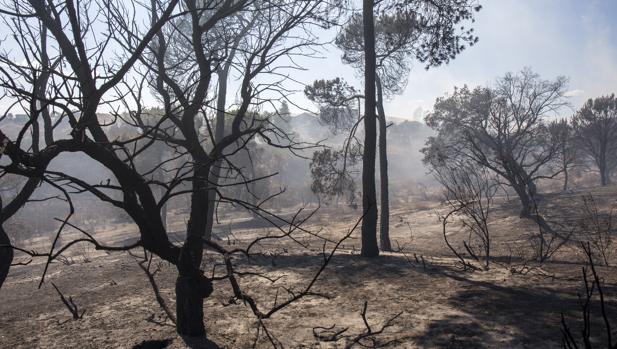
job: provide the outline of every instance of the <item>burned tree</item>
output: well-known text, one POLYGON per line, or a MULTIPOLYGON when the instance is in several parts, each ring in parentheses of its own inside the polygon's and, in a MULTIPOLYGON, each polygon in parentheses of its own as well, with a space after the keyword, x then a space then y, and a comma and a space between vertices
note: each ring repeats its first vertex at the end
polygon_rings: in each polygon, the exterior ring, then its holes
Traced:
POLYGON ((613 93, 609 96, 599 97, 595 99, 589 99, 581 109, 576 113, 572 119, 572 123, 577 143, 580 147, 582 153, 592 160, 595 165, 598 169, 600 174, 600 183, 603 187, 611 182, 610 176, 617 166, 617 156, 615 155, 617 151, 617 99, 613 93))
POLYGON ((561 119, 561 120, 550 122, 548 126, 552 141, 558 148, 558 157, 560 162, 560 166, 563 172, 564 181, 562 190, 564 191, 568 190, 569 180, 569 170, 574 166, 577 159, 577 149, 573 132, 573 129, 566 119, 561 119))
MULTIPOLYGON (((375 81, 371 91, 375 92, 375 96, 366 92, 367 102, 375 105, 379 131, 378 146, 379 150, 380 186, 380 242, 382 250, 392 250, 389 235, 389 192, 387 146, 387 125, 384 104, 386 98, 390 98, 404 90, 413 60, 424 63, 427 69, 448 62, 463 50, 467 44, 472 45, 478 40, 471 29, 467 29, 460 24, 472 19, 474 12, 481 8, 475 1, 464 1, 455 3, 424 1, 413 1, 364 3, 362 15, 355 12, 341 29, 336 38, 336 44, 343 52, 342 61, 365 73, 365 85, 367 77, 375 81), (367 31, 369 27, 374 27, 369 35, 367 31), (367 63, 374 60, 374 68, 367 63)), ((367 129, 365 123, 365 136, 370 132, 377 132, 376 127, 367 129)), ((364 113, 373 113, 367 109, 366 104, 364 113)))
MULTIPOLYGON (((67 216, 61 219, 49 252, 37 253, 3 242, 0 252, 10 260, 6 251, 14 250, 47 259, 41 285, 51 262, 76 243, 89 243, 99 250, 124 251, 140 247, 175 266, 178 272, 176 284, 176 309, 177 331, 184 335, 199 336, 205 334, 203 319, 203 299, 212 292, 212 278, 204 275, 202 265, 204 244, 224 257, 227 272, 217 279, 230 281, 236 298, 249 304, 259 319, 267 318, 299 298, 310 294, 310 288, 323 268, 306 289, 264 313, 236 282, 231 255, 238 253, 251 254, 250 247, 245 250, 228 251, 207 239, 209 205, 213 202, 210 192, 216 192, 221 202, 233 203, 256 212, 267 220, 275 216, 260 205, 225 196, 210 179, 217 162, 238 179, 229 185, 245 185, 259 178, 248 179, 229 157, 257 137, 270 146, 293 150, 300 147, 259 113, 258 108, 269 101, 260 97, 265 91, 283 91, 282 82, 256 83, 257 78, 267 74, 279 77, 277 61, 311 47, 315 43, 308 27, 330 23, 327 15, 335 15, 328 2, 322 1, 291 3, 280 1, 209 1, 187 0, 151 1, 142 8, 126 6, 123 2, 106 0, 58 4, 32 0, 26 2, 11 2, 6 14, 19 50, 16 57, 10 51, 0 54, 0 85, 15 108, 22 108, 28 115, 16 137, 0 132, 1 154, 7 156, 1 172, 23 176, 28 180, 16 196, 1 209, 0 218, 3 223, 28 203, 41 183, 55 188, 68 207, 67 216), (84 237, 60 245, 59 238, 79 206, 74 205, 73 196, 85 193, 128 215, 138 228, 140 239, 126 246, 111 246, 97 240, 93 234, 79 230, 84 237), (241 72, 237 109, 231 121, 229 134, 218 137, 212 130, 222 103, 217 103, 212 81, 225 75, 218 70, 228 63, 238 39, 246 45, 241 54, 231 58, 241 72), (79 153, 110 172, 114 178, 94 184, 72 174, 72 169, 53 171, 49 165, 61 155, 79 153), (179 245, 172 244, 160 212, 171 198, 186 197, 190 205, 185 240, 179 245), (213 33, 225 20, 239 14, 249 14, 257 20, 247 29, 241 29, 230 37, 218 37, 213 33), (155 144, 171 154, 170 158, 144 169, 134 164, 155 144), (144 96, 153 93, 162 109, 153 122, 144 104, 144 96), (126 139, 111 139, 110 127, 119 123, 133 130, 126 139), (151 175, 167 164, 167 176, 156 178, 151 175), (149 22, 136 21, 137 11, 148 14, 149 22), (111 110, 109 120, 100 119, 102 110, 111 110), (305 37, 297 37, 296 29, 305 31, 305 37), (38 134, 41 125, 45 135, 42 142, 38 134), (57 119, 50 123, 46 116, 56 114, 57 119), (155 189, 163 188, 163 195, 155 196, 155 189), (69 129, 57 126, 68 123, 69 129), (31 134, 29 144, 24 140, 31 134)), ((294 218, 277 227, 282 233, 276 237, 288 237, 298 229, 303 220, 294 218)))
MULTIPOLYGON (((255 13, 252 13, 247 16, 238 15, 226 18, 218 25, 213 28, 212 34, 213 38, 223 35, 228 35, 227 42, 229 51, 224 55, 225 59, 219 64, 216 70, 218 86, 217 84, 216 117, 214 124, 214 143, 218 142, 224 138, 225 134, 225 123, 226 117, 228 84, 231 69, 237 61, 238 50, 249 49, 246 39, 247 34, 256 23, 255 13)), ((207 220, 205 234, 206 239, 211 239, 216 202, 216 191, 208 191, 208 199, 207 220)), ((221 170, 222 162, 220 158, 212 167, 209 180, 212 185, 216 186, 221 176, 221 170)))
POLYGON ((605 266, 609 266, 615 249, 613 236, 615 235, 615 230, 613 220, 613 208, 608 212, 602 212, 592 194, 583 196, 582 215, 578 224, 578 228, 580 235, 580 240, 586 244, 589 252, 594 254, 594 258, 601 259, 605 266))
POLYGON ((375 37, 374 12, 375 0, 363 0, 362 11, 364 47, 363 46, 364 56, 363 62, 364 68, 364 117, 363 121, 364 129, 364 144, 362 168, 362 210, 368 213, 362 223, 362 240, 361 255, 367 257, 374 257, 379 255, 379 249, 377 243, 377 204, 375 184, 376 127, 376 96, 375 92, 376 76, 376 60, 375 37))
POLYGON ((553 141, 544 120, 548 116, 555 113, 566 104, 564 97, 566 79, 562 77, 552 80, 544 80, 529 70, 524 70, 518 74, 509 73, 499 79, 494 87, 456 88, 452 95, 437 99, 434 111, 426 117, 427 124, 438 132, 436 136, 429 138, 427 145, 423 150, 425 163, 434 169, 456 163, 474 163, 495 173, 517 193, 522 207, 520 217, 533 217, 536 213, 536 204, 537 198, 536 181, 540 179, 550 179, 558 175, 563 169, 555 165, 560 149, 553 141))
POLYGON ((463 241, 464 247, 470 257, 479 262, 483 262, 484 268, 488 269, 490 265, 491 251, 491 236, 489 226, 489 218, 492 210, 493 200, 499 188, 499 184, 494 176, 488 169, 473 165, 455 163, 435 169, 436 178, 444 188, 444 198, 450 210, 445 216, 441 217, 445 242, 450 249, 461 261, 464 267, 473 266, 462 258, 462 254, 455 249, 449 241, 447 236, 446 227, 451 216, 458 217, 463 227, 468 233, 467 239, 463 241))

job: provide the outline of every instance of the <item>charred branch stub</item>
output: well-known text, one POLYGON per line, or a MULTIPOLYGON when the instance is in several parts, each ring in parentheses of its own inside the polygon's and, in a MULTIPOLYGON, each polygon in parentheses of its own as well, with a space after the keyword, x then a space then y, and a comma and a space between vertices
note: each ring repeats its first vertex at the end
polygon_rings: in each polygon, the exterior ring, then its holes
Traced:
POLYGON ((60 298, 62 302, 72 315, 73 320, 78 320, 82 318, 85 313, 86 309, 84 309, 80 312, 77 305, 74 302, 72 296, 68 296, 68 300, 56 285, 52 282, 52 285, 60 297, 60 298))

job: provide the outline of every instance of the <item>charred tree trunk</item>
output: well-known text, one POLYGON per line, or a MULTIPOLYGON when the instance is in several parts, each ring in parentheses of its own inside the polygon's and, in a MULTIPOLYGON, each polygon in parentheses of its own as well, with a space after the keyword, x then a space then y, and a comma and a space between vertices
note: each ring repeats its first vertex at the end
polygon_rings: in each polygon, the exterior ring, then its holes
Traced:
POLYGON ((392 251, 389 235, 389 187, 388 170, 387 147, 387 128, 385 112, 383 102, 383 92, 380 78, 376 75, 377 103, 377 108, 379 119, 379 149, 380 171, 380 243, 382 251, 392 251))
POLYGON ((604 158, 599 167, 600 173, 601 186, 606 186, 610 184, 610 178, 607 164, 606 163, 605 159, 604 158))
POLYGON ((554 233, 553 229, 538 211, 537 200, 537 192, 535 184, 533 181, 529 180, 528 182, 516 183, 513 186, 523 206, 519 217, 531 219, 537 223, 544 232, 554 233))
POLYGON ((484 248, 485 248, 485 269, 488 270, 489 270, 490 262, 490 250, 491 244, 490 237, 487 233, 486 235, 486 240, 484 248))
MULTIPOLYGON (((11 264, 13 260, 14 254, 13 249, 9 247, 0 247, 0 290, 2 286, 8 275, 11 264)), ((4 230, 1 223, 0 226, 0 245, 10 245, 10 240, 8 236, 4 230)), ((2 202, 0 198, 0 212, 2 209, 2 202)))
MULTIPOLYGON (((227 81, 229 70, 231 64, 227 64, 218 72, 219 76, 219 84, 217 93, 217 106, 215 132, 215 143, 219 142, 224 137, 225 129, 225 115, 227 86, 227 81)), ((214 220, 214 214, 216 207, 216 193, 213 189, 208 192, 208 206, 206 215, 207 219, 206 224, 206 228, 204 238, 209 241, 212 237, 212 232, 214 220)), ((214 164, 209 177, 209 181, 212 186, 217 186, 220 176, 222 161, 221 159, 217 159, 214 164)))
POLYGON ((611 184, 610 176, 609 175, 607 170, 606 169, 603 171, 602 178, 602 186, 606 186, 610 184, 611 184))
POLYGON ((572 155, 571 157, 569 146, 564 143, 562 143, 561 147, 562 161, 562 165, 564 173, 564 181, 562 191, 564 192, 568 190, 569 180, 569 172, 568 170, 570 166, 570 164, 572 160, 572 155))
POLYGON ((376 95, 375 91, 376 83, 376 63, 375 42, 373 10, 374 4, 374 0, 363 0, 363 8, 365 67, 365 110, 364 125, 365 133, 362 176, 363 200, 363 208, 364 218, 362 222, 362 242, 361 255, 367 257, 379 256, 376 233, 377 227, 377 208, 375 184, 376 129, 376 95))
POLYGON ((512 156, 506 156, 502 164, 507 174, 505 178, 514 189, 518 196, 522 207, 520 215, 521 218, 533 218, 532 215, 536 213, 536 200, 537 188, 533 180, 522 166, 512 159, 512 156))
POLYGON ((568 165, 564 166, 564 179, 563 190, 564 192, 568 190, 569 179, 569 175, 567 166, 568 165))
MULTIPOLYGON (((160 212, 161 219, 163 227, 167 230, 167 202, 165 202, 162 206, 160 212)), ((165 178, 164 177, 164 173, 163 169, 159 167, 156 171, 155 174, 156 178, 159 182, 164 183, 165 178)), ((161 186, 159 186, 159 188, 158 192, 159 192, 158 196, 159 201, 165 194, 165 188, 161 186)), ((162 155, 161 153, 161 157, 159 160, 161 164, 164 160, 162 155)))
POLYGON ((167 231, 167 203, 165 203, 161 208, 161 218, 163 226, 167 231))
MULTIPOLYGON (((248 200, 246 200, 252 204, 252 205, 257 206, 259 202, 259 199, 257 195, 257 184, 255 180, 256 177, 257 179, 257 174, 254 162, 250 159, 251 180, 249 193, 248 200)), ((259 219, 260 217, 257 211, 255 210, 250 210, 251 215, 255 219, 259 219)))
MULTIPOLYGON (((200 270, 193 265, 190 265, 192 257, 189 251, 191 248, 183 248, 180 262, 178 266, 179 274, 175 284, 176 298, 176 304, 177 332, 182 335, 193 336, 205 336, 203 300, 212 293, 212 285, 210 280, 206 278, 200 270)), ((201 245, 201 238, 199 242, 201 245)))
POLYGON ((609 138, 608 129, 609 129, 608 125, 604 125, 604 128, 601 132, 598 138, 598 150, 594 155, 600 174, 601 186, 605 186, 610 184, 610 171, 608 161, 608 157, 610 156, 607 151, 608 147, 609 138))
POLYGON ((526 185, 524 184, 515 183, 513 186, 515 191, 517 194, 521 203, 522 207, 520 215, 521 218, 530 218, 534 211, 534 206, 533 199, 530 194, 526 185))
POLYGON ((179 274, 176 283, 176 302, 177 332, 182 335, 193 336, 205 336, 203 309, 203 300, 212 293, 211 281, 205 277, 200 269, 203 253, 203 241, 205 233, 207 217, 203 214, 208 208, 208 181, 203 179, 209 175, 210 170, 208 166, 199 166, 194 170, 193 188, 191 204, 191 212, 187 228, 187 234, 177 266, 179 274))
MULTIPOLYGON (((225 135, 226 99, 227 95, 229 71, 233 62, 237 48, 241 40, 251 27, 252 23, 244 27, 244 28, 235 41, 227 58, 223 67, 217 70, 218 78, 217 105, 215 132, 214 138, 215 144, 221 140, 225 135)), ((204 238, 209 241, 212 237, 212 232, 214 220, 214 215, 216 207, 216 192, 211 189, 208 193, 208 208, 206 214, 206 228, 204 238)), ((209 181, 212 186, 217 186, 219 181, 222 161, 221 159, 216 159, 209 177, 209 181)))

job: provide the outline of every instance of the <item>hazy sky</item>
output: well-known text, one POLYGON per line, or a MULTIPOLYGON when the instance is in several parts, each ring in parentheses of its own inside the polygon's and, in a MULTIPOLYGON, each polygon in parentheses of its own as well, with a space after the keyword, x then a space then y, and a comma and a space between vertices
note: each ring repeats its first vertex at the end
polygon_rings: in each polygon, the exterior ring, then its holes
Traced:
MULTIPOLYGON (((586 98, 617 92, 617 0, 479 0, 484 7, 476 16, 475 30, 480 40, 475 46, 468 48, 448 65, 426 71, 422 64, 416 64, 411 72, 407 87, 403 94, 395 97, 386 104, 386 112, 389 116, 420 120, 423 111, 430 110, 436 98, 458 86, 466 84, 471 86, 490 84, 498 77, 509 71, 517 71, 527 66, 539 73, 545 78, 553 78, 559 75, 564 75, 570 78, 569 88, 573 107, 578 109, 586 98)), ((294 80, 307 83, 319 78, 343 77, 358 88, 362 86, 362 80, 351 67, 342 64, 339 50, 330 46, 323 59, 302 59, 301 63, 307 70, 290 72, 294 80)), ((291 97, 292 101, 306 108, 316 109, 300 92, 291 97)), ((321 40, 331 40, 335 31, 325 32, 321 40)), ((156 101, 150 96, 146 96, 145 105, 155 105, 156 101)), ((4 111, 9 101, 0 101, 0 110, 4 111)), ((302 90, 302 86, 295 84, 292 89, 302 90)), ((301 111, 292 106, 292 113, 301 111)), ((566 111, 563 116, 569 116, 572 111, 566 111)))
MULTIPOLYGON (((430 110, 436 98, 451 90, 453 86, 489 84, 508 71, 517 71, 526 66, 530 67, 544 78, 553 78, 559 75, 570 77, 569 89, 573 106, 578 109, 586 98, 617 92, 617 0, 480 0, 483 8, 477 15, 474 27, 480 41, 472 47, 467 49, 448 65, 425 71, 421 64, 416 64, 410 75, 408 85, 403 94, 392 99, 386 106, 388 115, 411 119, 420 117, 419 108, 430 110)), ((307 65, 308 71, 302 73, 302 82, 317 78, 341 76, 351 81, 357 86, 361 86, 361 80, 352 69, 341 64, 339 51, 332 47, 325 60, 311 62, 307 65)), ((306 103, 298 96, 298 103, 306 103)))

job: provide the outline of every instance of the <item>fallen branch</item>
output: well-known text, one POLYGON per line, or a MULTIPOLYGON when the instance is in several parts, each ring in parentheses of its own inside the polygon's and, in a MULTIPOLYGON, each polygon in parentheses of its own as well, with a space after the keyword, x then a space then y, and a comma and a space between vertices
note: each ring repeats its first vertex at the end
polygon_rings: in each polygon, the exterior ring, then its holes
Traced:
POLYGON ((384 332, 388 328, 393 326, 395 320, 401 316, 403 312, 399 312, 384 322, 378 330, 373 330, 366 317, 368 305, 367 301, 364 302, 361 312, 362 319, 366 329, 361 333, 357 335, 342 335, 349 329, 348 327, 338 330, 336 329, 336 325, 325 327, 318 326, 313 328, 313 335, 318 341, 327 342, 338 342, 339 340, 346 339, 347 343, 344 348, 348 349, 357 344, 364 347, 373 348, 378 348, 387 346, 395 342, 397 340, 393 340, 383 343, 379 343, 376 337, 384 332), (363 341, 370 341, 370 343, 363 343, 363 341))

